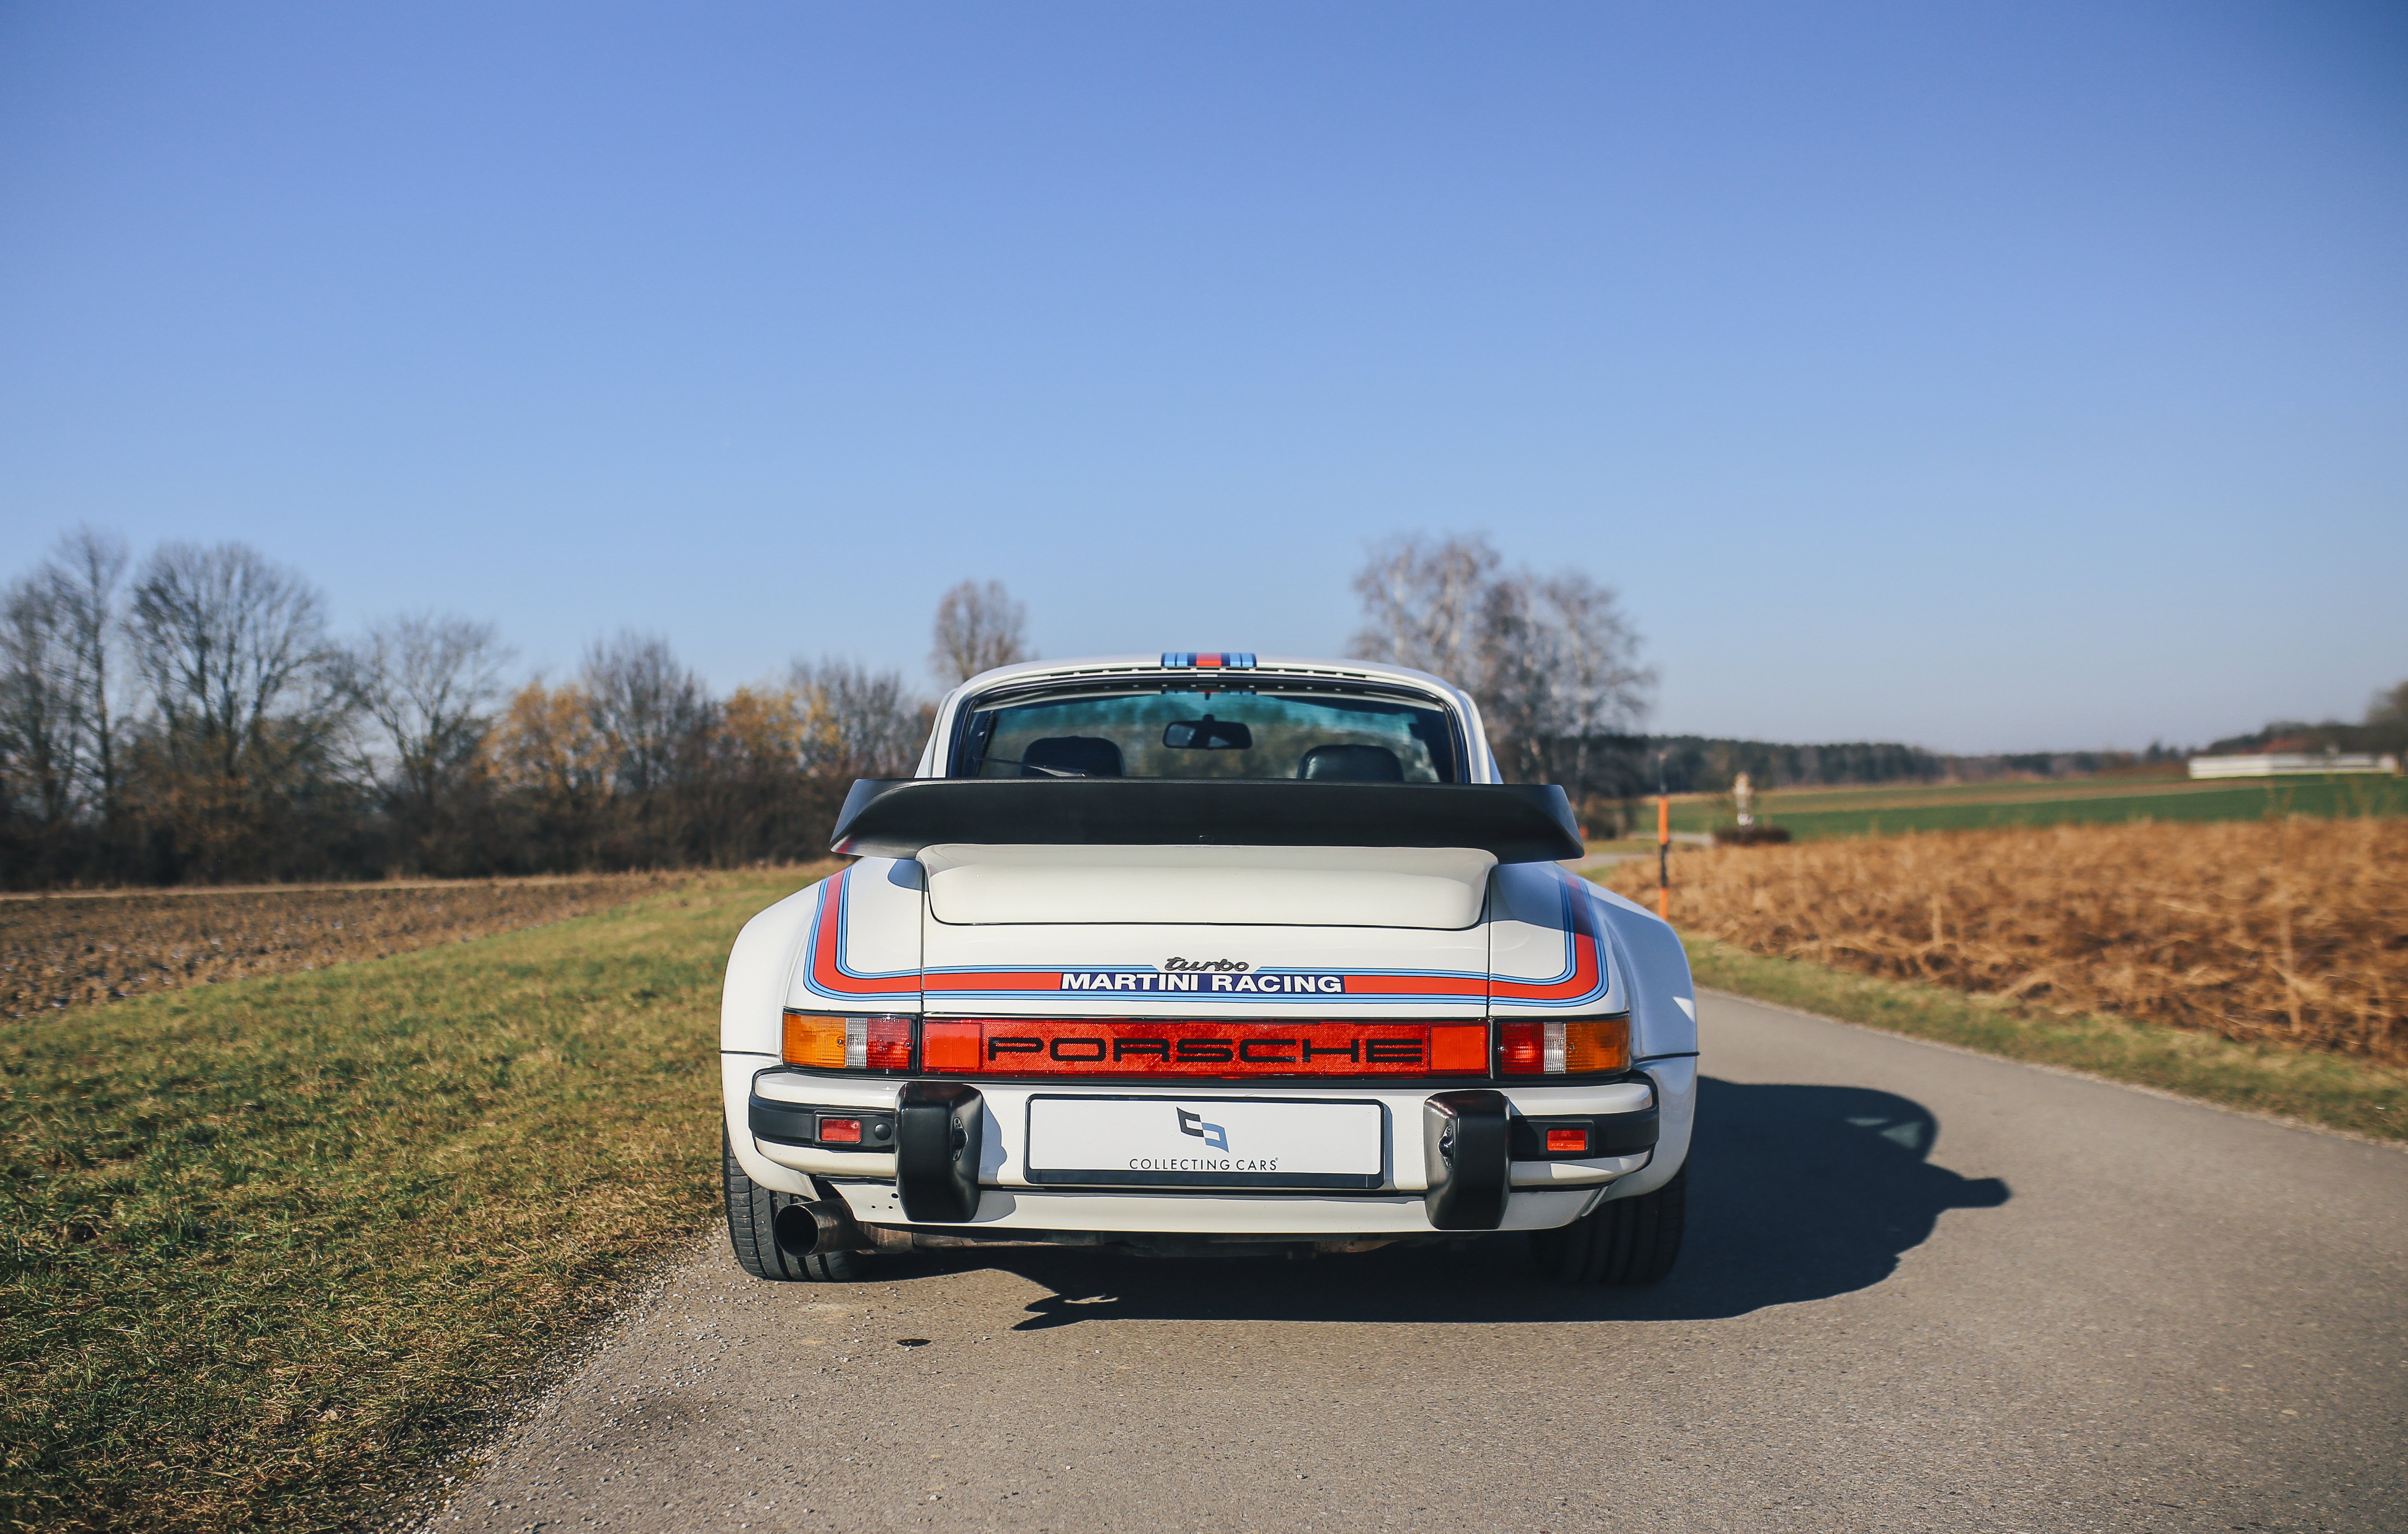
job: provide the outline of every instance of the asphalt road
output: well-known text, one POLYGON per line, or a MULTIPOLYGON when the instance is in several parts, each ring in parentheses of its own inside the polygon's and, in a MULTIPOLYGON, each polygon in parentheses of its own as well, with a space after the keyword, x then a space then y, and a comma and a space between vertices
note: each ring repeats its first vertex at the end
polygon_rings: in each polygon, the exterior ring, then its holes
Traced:
POLYGON ((430 1529, 1297 1529, 2402 1530, 2408 1509, 2408 1154, 1836 1025, 1724 996, 1704 1000, 1706 1068, 1689 1245, 1670 1281, 1647 1292, 1567 1290, 1527 1277, 1516 1241, 1494 1237, 1471 1253, 1176 1264, 1040 1252, 915 1257, 854 1288, 757 1283, 735 1269, 722 1239, 698 1251, 431 1521, 430 1529))

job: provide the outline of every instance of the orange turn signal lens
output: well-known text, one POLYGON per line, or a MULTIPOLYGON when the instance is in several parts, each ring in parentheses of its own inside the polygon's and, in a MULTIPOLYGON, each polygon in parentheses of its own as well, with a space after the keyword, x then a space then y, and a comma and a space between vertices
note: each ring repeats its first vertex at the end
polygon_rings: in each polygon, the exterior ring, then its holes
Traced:
POLYGON ((789 1012, 784 1015, 781 1058, 789 1065, 825 1069, 842 1069, 845 1064, 845 1022, 844 1018, 789 1012))
POLYGON ((786 1064, 822 1069, 902 1071, 910 1068, 912 1020, 898 1016, 847 1017, 790 1011, 784 1013, 781 1055, 786 1064))
POLYGON ((1499 1071, 1506 1075, 1595 1074, 1627 1069, 1629 1062, 1628 1020, 1625 1017, 1559 1022, 1506 1022, 1499 1025, 1499 1071))

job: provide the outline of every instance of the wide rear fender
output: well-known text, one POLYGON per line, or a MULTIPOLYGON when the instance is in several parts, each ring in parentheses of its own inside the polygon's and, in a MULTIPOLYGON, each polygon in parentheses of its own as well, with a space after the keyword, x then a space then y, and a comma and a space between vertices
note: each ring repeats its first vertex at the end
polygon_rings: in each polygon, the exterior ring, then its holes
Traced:
POLYGON ((1660 1138, 1649 1166, 1614 1185, 1610 1197, 1637 1197, 1662 1186, 1684 1165, 1694 1125, 1699 1045, 1694 980, 1679 936, 1667 923, 1637 904, 1611 891, 1592 886, 1598 915, 1622 968, 1630 998, 1634 1064, 1656 1083, 1660 1116, 1660 1138))
POLYGON ((741 930, 730 953, 723 987, 721 1050, 724 1052, 777 1056, 780 1053, 782 1011, 810 925, 821 884, 815 883, 773 904, 752 918, 741 930))

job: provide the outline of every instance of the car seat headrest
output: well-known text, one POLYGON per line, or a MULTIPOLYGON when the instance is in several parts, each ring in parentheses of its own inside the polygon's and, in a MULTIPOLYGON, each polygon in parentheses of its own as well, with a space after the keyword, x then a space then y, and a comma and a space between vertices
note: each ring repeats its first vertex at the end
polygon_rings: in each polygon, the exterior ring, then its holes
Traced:
POLYGON ((1037 769, 1051 768, 1089 777, 1124 777, 1124 756, 1118 744, 1104 738, 1059 737, 1033 739, 1020 752, 1021 777, 1046 777, 1054 775, 1037 769))
POLYGON ((1373 745, 1347 744, 1316 746, 1306 753, 1297 773, 1298 779, 1348 781, 1401 782, 1405 779, 1398 755, 1387 748, 1373 745))

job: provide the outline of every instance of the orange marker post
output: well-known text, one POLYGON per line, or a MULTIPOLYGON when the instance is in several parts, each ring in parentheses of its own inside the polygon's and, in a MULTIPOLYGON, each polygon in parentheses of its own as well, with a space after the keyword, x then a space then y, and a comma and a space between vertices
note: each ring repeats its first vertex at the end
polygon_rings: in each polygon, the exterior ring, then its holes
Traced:
POLYGON ((1669 795, 1658 795, 1658 810, 1659 885, 1657 905, 1659 917, 1669 921, 1669 849, 1670 837, 1669 795))

